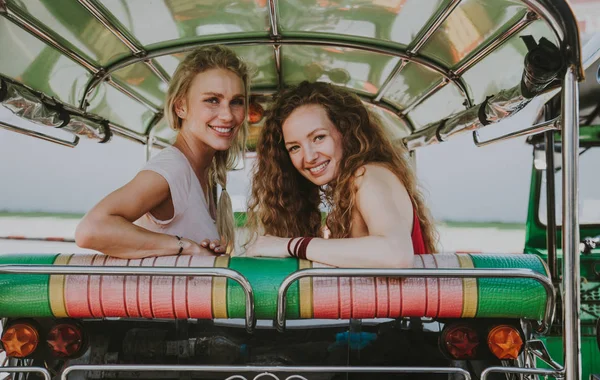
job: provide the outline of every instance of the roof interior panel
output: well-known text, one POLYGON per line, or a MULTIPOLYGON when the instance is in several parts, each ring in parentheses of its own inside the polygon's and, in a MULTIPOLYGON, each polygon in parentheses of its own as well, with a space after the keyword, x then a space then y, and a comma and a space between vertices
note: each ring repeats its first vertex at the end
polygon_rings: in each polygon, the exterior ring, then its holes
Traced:
POLYGON ((232 2, 220 0, 199 0, 195 1, 183 0, 173 0, 145 1, 141 7, 137 1, 101 0, 102 5, 111 12, 128 31, 145 46, 178 39, 192 39, 220 34, 256 32, 267 32, 269 27, 269 21, 267 1, 244 1, 232 2))

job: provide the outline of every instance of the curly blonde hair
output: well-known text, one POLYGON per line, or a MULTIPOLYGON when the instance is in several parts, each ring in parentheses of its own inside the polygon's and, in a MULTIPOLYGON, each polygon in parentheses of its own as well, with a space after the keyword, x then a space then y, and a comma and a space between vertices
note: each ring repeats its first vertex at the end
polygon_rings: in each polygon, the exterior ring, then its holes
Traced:
MULTIPOLYGON (((182 127, 182 119, 177 115, 175 106, 179 100, 185 98, 193 80, 198 73, 217 68, 229 70, 239 76, 244 84, 245 93, 246 115, 249 101, 250 73, 246 63, 241 59, 230 49, 219 45, 212 45, 198 48, 189 53, 178 66, 169 85, 164 109, 164 113, 170 127, 177 131, 182 127)), ((221 186, 222 191, 217 206, 217 230, 222 239, 228 243, 227 252, 231 252, 235 241, 234 222, 231 200, 226 190, 227 172, 236 167, 239 159, 243 157, 248 132, 247 119, 245 118, 237 135, 230 148, 226 151, 217 151, 209 171, 209 188, 214 192, 217 184, 221 186)))
POLYGON ((394 145, 384 131, 380 121, 370 112, 356 95, 345 89, 330 84, 303 82, 297 86, 282 91, 276 95, 257 145, 257 160, 248 211, 248 226, 253 233, 251 239, 259 233, 283 237, 308 236, 319 237, 323 235, 320 205, 323 200, 331 208, 325 222, 333 238, 349 238, 352 227, 352 210, 356 202, 354 183, 357 171, 366 164, 375 163, 385 166, 397 176, 406 188, 411 199, 420 224, 427 252, 436 252, 437 234, 430 214, 417 187, 416 177, 408 160, 408 152, 403 145, 394 145), (343 156, 340 162, 339 173, 333 181, 320 188, 301 175, 293 166, 283 138, 282 125, 294 110, 303 105, 320 105, 325 109, 329 118, 342 135, 343 156))

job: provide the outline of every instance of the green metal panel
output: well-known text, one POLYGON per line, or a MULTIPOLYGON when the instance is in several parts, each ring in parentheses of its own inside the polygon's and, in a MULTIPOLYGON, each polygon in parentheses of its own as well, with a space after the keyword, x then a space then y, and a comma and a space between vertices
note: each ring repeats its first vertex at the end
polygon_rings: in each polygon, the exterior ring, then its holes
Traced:
POLYGON ((45 29, 52 33, 61 44, 69 49, 78 53, 97 65, 104 65, 129 55, 130 51, 114 34, 107 29, 86 9, 75 0, 32 0, 22 1, 8 0, 9 5, 17 8, 24 16, 38 24, 44 25, 45 29))
MULTIPOLYGON (((524 315, 534 316, 541 320, 545 309, 547 297, 543 286, 535 280, 522 278, 513 279, 497 278, 477 278, 478 288, 478 308, 476 316, 482 318, 503 315, 510 318, 518 318, 524 315), (514 305, 508 310, 506 305, 514 305), (506 283, 510 283, 512 287, 505 286, 506 283)), ((475 268, 528 268, 546 276, 549 274, 538 256, 520 256, 500 258, 494 255, 478 254, 472 254, 471 257, 475 268)))
POLYGON ((463 0, 460 4, 451 14, 420 52, 426 56, 435 60, 448 67, 454 66, 468 56, 475 49, 489 38, 494 38, 502 31, 507 29, 526 14, 527 9, 523 4, 512 0, 496 0, 492 2, 481 0, 463 0))
POLYGON ((418 33, 423 26, 436 11, 441 4, 448 1, 434 0, 429 1, 415 0, 364 0, 346 1, 341 3, 332 1, 316 1, 278 0, 280 29, 284 34, 288 32, 316 32, 365 37, 394 42, 404 45, 408 45, 418 33))
MULTIPOLYGON (((41 317, 53 317, 50 307, 49 296, 49 275, 31 274, 0 274, 0 281, 0 315, 3 317, 28 317, 32 316, 41 317)), ((46 265, 53 264, 57 254, 2 254, 0 257, 0 264, 28 264, 46 265)))
POLYGON ((82 87, 90 77, 88 71, 60 53, 60 52, 49 46, 3 17, 0 17, 0 48, 3 52, 0 56, 0 65, 1 73, 24 84, 66 103, 76 104, 82 95, 82 87))
POLYGON ((196 1, 182 0, 168 0, 156 1, 134 0, 127 1, 115 0, 101 0, 101 2, 128 31, 133 36, 144 45, 148 45, 181 39, 195 39, 199 37, 212 36, 230 33, 267 32, 269 24, 267 0, 247 0, 234 2, 218 0, 200 0, 196 1))
POLYGON ((441 74, 420 65, 412 63, 408 63, 400 72, 390 86, 384 97, 386 101, 404 108, 412 103, 422 94, 442 79, 441 74))
MULTIPOLYGON (((591 374, 600 374, 600 352, 598 348, 598 344, 595 336, 581 336, 581 350, 582 366, 581 379, 591 379, 591 374)), ((563 366, 564 364, 564 357, 562 336, 549 336, 547 337, 539 337, 537 338, 543 341, 551 357, 563 366)), ((538 359, 537 362, 537 368, 551 368, 538 359)))
MULTIPOLYGON (((298 270, 298 260, 291 258, 287 259, 271 258, 254 258, 234 257, 230 259, 229 268, 240 272, 247 278, 251 285, 254 293, 256 317, 260 319, 273 319, 276 315, 278 289, 285 278, 292 273, 298 270), (269 273, 268 278, 263 275, 269 273)), ((227 313, 230 318, 243 318, 245 310, 245 297, 241 286, 232 280, 228 280, 227 287, 227 313)), ((287 305, 286 314, 288 318, 295 319, 299 318, 299 290, 298 281, 290 286, 287 295, 287 305)))
POLYGON ((138 63, 126 67, 115 72, 113 76, 118 82, 118 83, 142 96, 158 108, 162 108, 164 101, 168 85, 152 72, 146 64, 142 63, 138 63))
POLYGON ((464 77, 473 96, 474 103, 477 104, 483 102, 487 96, 495 94, 502 90, 514 87, 519 84, 523 73, 523 64, 527 49, 521 37, 527 35, 532 35, 538 42, 541 37, 545 37, 554 43, 558 45, 552 33, 546 24, 542 21, 535 21, 519 33, 504 43, 501 47, 497 49, 465 73, 464 77))
POLYGON ((287 45, 282 47, 283 57, 283 77, 286 84, 298 83, 304 80, 328 82, 343 86, 349 87, 360 93, 375 94, 399 61, 399 58, 392 56, 339 47, 325 47, 302 45, 287 45))

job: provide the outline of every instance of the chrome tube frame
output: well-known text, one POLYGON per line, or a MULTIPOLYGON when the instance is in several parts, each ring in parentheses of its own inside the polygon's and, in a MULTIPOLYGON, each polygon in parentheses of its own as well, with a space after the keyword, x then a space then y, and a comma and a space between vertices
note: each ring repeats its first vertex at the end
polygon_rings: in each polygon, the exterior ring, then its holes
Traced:
POLYGON ((489 367, 482 372, 481 376, 481 380, 486 380, 490 373, 520 374, 541 375, 552 376, 558 379, 562 378, 564 375, 564 371, 560 371, 547 369, 534 369, 530 368, 508 367, 489 367))
MULTIPOLYGON (((107 29, 125 45, 126 45, 133 55, 143 57, 146 53, 141 44, 132 37, 128 35, 116 25, 112 22, 101 6, 99 6, 96 0, 78 0, 78 2, 92 14, 96 20, 102 24, 107 29)), ((153 60, 147 60, 143 62, 163 81, 168 84, 170 80, 169 76, 159 63, 153 60)))
POLYGON ((0 121, 0 127, 7 130, 21 134, 34 137, 42 140, 47 141, 64 146, 71 148, 77 147, 79 140, 79 136, 74 135, 73 141, 69 141, 38 132, 19 127, 4 121, 0 121))
POLYGON ((559 21, 555 19, 554 15, 549 12, 540 2, 539 0, 520 0, 525 4, 546 22, 550 26, 558 40, 561 46, 565 39, 564 32, 559 21))
MULTIPOLYGON (((554 174, 555 170, 554 155, 554 131, 546 131, 544 136, 545 140, 546 174, 546 203, 547 217, 546 230, 547 250, 548 254, 547 259, 548 266, 553 283, 557 284, 559 281, 557 259, 556 239, 557 235, 556 227, 556 195, 555 178, 554 174)), ((550 106, 546 105, 545 115, 548 115, 550 111, 550 106)))
POLYGON ((278 9, 277 4, 277 0, 270 0, 268 1, 269 13, 270 31, 270 36, 275 39, 281 38, 280 37, 278 24, 277 11, 278 9))
POLYGON ((581 359, 580 312, 580 266, 579 245, 580 241, 579 230, 578 203, 579 120, 579 100, 577 76, 577 68, 571 65, 567 69, 564 79, 562 93, 562 164, 563 170, 562 183, 563 189, 562 208, 562 220, 563 232, 562 236, 563 258, 563 290, 564 294, 563 321, 563 336, 565 372, 567 380, 581 380, 581 359))
POLYGON ((282 332, 285 330, 286 318, 287 292, 292 283, 302 278, 309 277, 385 277, 408 278, 527 278, 537 281, 544 287, 547 297, 545 313, 538 332, 543 333, 547 332, 552 323, 555 303, 555 292, 553 284, 548 277, 529 269, 449 269, 445 268, 431 269, 385 269, 341 268, 315 268, 311 269, 302 269, 291 274, 283 280, 278 290, 277 311, 275 325, 278 331, 282 332))
MULTIPOLYGON (((466 380, 471 380, 470 373, 460 368, 448 367, 389 367, 339 366, 239 366, 165 365, 74 365, 65 369, 61 375, 61 380, 67 380, 68 375, 74 372, 89 371, 120 372, 134 371, 139 372, 212 372, 225 373, 229 372, 244 373, 265 373, 273 378, 278 379, 273 373, 330 373, 334 372, 351 373, 427 373, 452 374, 461 375, 466 380)), ((286 379, 294 378, 290 376, 286 379)))
POLYGON ((285 37, 281 36, 277 40, 270 38, 265 38, 255 37, 215 40, 207 42, 200 41, 188 42, 183 42, 174 46, 159 48, 147 51, 147 55, 143 58, 133 56, 127 57, 106 67, 102 73, 91 78, 86 86, 84 99, 86 99, 96 86, 110 76, 113 72, 145 59, 150 59, 162 56, 188 51, 200 46, 206 46, 218 44, 232 46, 263 45, 272 45, 276 44, 285 45, 300 45, 309 44, 315 46, 328 46, 354 49, 398 57, 422 65, 439 74, 456 85, 460 93, 470 102, 468 94, 468 88, 463 78, 457 77, 449 70, 442 66, 432 61, 420 56, 412 56, 405 51, 381 46, 373 46, 363 42, 357 41, 351 42, 347 41, 343 41, 332 36, 322 37, 318 39, 306 37, 285 37))
POLYGON ((508 134, 493 138, 488 140, 482 141, 479 138, 479 134, 477 130, 473 131, 473 139, 474 143, 477 147, 481 147, 493 144, 499 142, 519 137, 533 135, 547 131, 561 130, 560 122, 561 122, 559 117, 554 118, 554 119, 536 124, 531 127, 521 130, 509 133, 508 134))
MULTIPOLYGON (((449 80, 447 78, 443 78, 424 93, 421 97, 417 98, 411 103, 402 111, 402 115, 405 116, 413 109, 431 96, 436 93, 448 84, 449 80)), ((468 103, 471 104, 470 100, 468 103)))
POLYGON ((497 37, 490 40, 486 45, 482 47, 473 55, 465 61, 453 71, 456 75, 460 76, 476 64, 486 57, 498 47, 505 43, 505 42, 518 33, 534 21, 538 19, 538 17, 536 13, 530 11, 525 13, 521 19, 520 19, 507 30, 497 37))
POLYGON ((98 21, 116 37, 135 55, 143 55, 144 50, 137 41, 133 41, 131 37, 127 36, 115 25, 111 22, 107 16, 102 11, 94 0, 77 0, 88 12, 92 14, 97 21, 98 21))
MULTIPOLYGON (((409 45, 406 52, 411 56, 418 54, 418 52, 427 42, 459 4, 462 0, 452 0, 447 4, 445 8, 438 12, 419 32, 416 37, 409 45)), ((402 59, 396 66, 390 75, 386 79, 383 85, 382 85, 374 99, 375 102, 379 102, 394 81, 398 73, 405 67, 408 62, 406 59, 402 59)))
POLYGON ((401 59, 395 67, 390 75, 386 79, 382 86, 380 88, 373 100, 375 102, 380 102, 384 95, 387 91, 395 79, 397 74, 401 72, 408 62, 406 59, 401 59))
POLYGON ((5 17, 16 25, 26 30, 47 44, 58 50, 62 53, 94 74, 98 73, 99 69, 86 59, 65 47, 56 40, 46 31, 42 29, 28 20, 17 10, 14 9, 6 2, 6 12, 4 13, 5 17))
POLYGON ((281 45, 277 44, 275 44, 274 46, 273 44, 274 52, 275 66, 278 84, 277 82, 277 88, 280 89, 283 87, 282 67, 281 52, 281 45))
POLYGON ((245 294, 245 300, 246 314, 245 319, 247 332, 252 333, 256 325, 256 319, 254 307, 254 297, 252 287, 247 278, 237 271, 229 268, 202 268, 166 267, 130 267, 108 266, 101 267, 87 266, 51 265, 42 265, 22 264, 16 265, 8 264, 4 264, 0 266, 0 274, 4 273, 13 274, 38 274, 61 275, 113 275, 176 276, 217 277, 224 277, 236 281, 242 288, 245 294))
POLYGON ((48 370, 44 368, 38 367, 0 367, 0 372, 15 373, 36 373, 42 375, 45 380, 51 380, 52 378, 48 370))
POLYGON ((107 80, 108 84, 129 97, 134 100, 143 105, 152 111, 156 114, 160 112, 161 110, 147 99, 136 93, 124 87, 113 79, 109 77, 107 80))
POLYGON ((164 83, 169 84, 171 79, 170 76, 160 64, 155 60, 145 60, 146 65, 150 68, 150 70, 154 72, 154 74, 158 76, 164 83))
POLYGON ((412 41, 407 50, 409 54, 414 55, 422 48, 431 37, 439 28, 442 24, 450 15, 459 4, 462 0, 451 0, 446 6, 446 7, 435 15, 433 19, 429 21, 427 25, 417 34, 417 38, 413 41, 412 41))

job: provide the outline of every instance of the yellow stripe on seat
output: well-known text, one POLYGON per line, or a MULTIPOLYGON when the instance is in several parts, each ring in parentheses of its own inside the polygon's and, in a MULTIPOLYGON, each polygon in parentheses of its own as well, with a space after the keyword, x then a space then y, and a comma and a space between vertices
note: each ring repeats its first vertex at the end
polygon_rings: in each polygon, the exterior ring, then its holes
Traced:
MULTIPOLYGON (((227 309, 227 278, 223 277, 214 277, 212 283, 212 300, 213 318, 228 318, 227 309)), ((223 255, 216 257, 214 267, 217 268, 229 268, 230 255, 223 255)))
MULTIPOLYGON (((473 278, 463 278, 463 305, 462 318, 472 318, 476 316, 478 304, 478 296, 477 279, 473 278)), ((469 254, 456 254, 459 261, 461 268, 474 268, 474 264, 469 254)))
MULTIPOLYGON (((65 289, 65 275, 50 275, 49 282, 49 295, 50 307, 53 315, 58 318, 69 317, 66 308, 64 291, 65 289)), ((52 265, 68 265, 73 255, 74 254, 59 254, 52 265)))
MULTIPOLYGON (((302 278, 299 280, 300 310, 300 318, 305 319, 309 319, 313 318, 313 285, 311 276, 306 278, 302 278)), ((312 262, 307 260, 302 260, 302 258, 299 262, 299 270, 312 268, 312 262)))

